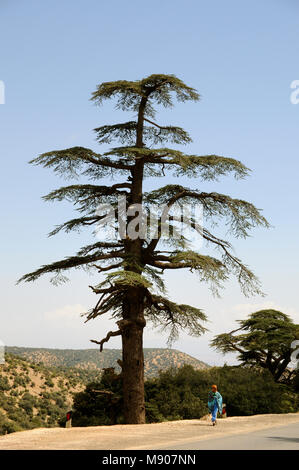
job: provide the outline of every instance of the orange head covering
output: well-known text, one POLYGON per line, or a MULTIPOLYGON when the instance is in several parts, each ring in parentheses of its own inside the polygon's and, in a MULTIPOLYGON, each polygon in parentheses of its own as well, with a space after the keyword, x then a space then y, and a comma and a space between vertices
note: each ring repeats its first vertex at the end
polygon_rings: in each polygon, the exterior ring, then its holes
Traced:
POLYGON ((217 385, 213 384, 215 385, 212 385, 211 389, 212 387, 212 391, 213 389, 216 393, 217 389, 217 385))

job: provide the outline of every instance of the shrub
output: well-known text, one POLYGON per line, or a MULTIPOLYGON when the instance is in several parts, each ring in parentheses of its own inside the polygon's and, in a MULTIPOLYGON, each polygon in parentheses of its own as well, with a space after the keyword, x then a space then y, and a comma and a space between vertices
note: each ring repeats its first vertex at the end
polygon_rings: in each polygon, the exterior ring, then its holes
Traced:
POLYGON ((0 376, 0 391, 8 391, 10 388, 10 386, 7 378, 2 376, 0 376))

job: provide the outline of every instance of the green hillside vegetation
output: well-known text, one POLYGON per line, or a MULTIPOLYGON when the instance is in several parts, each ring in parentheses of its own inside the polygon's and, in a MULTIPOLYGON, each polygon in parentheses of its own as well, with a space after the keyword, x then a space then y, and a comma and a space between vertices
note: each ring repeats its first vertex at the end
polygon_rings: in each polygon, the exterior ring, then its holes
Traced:
MULTIPOLYGON (((260 371, 238 366, 215 367, 203 370, 195 370, 191 365, 186 365, 179 369, 172 369, 162 372, 156 377, 145 382, 146 412, 146 422, 158 422, 168 420, 199 419, 208 414, 207 401, 208 392, 212 383, 216 383, 226 405, 228 416, 246 416, 258 414, 299 412, 299 395, 294 388, 275 383, 269 371, 260 371)), ((108 369, 103 375, 101 381, 88 384, 84 391, 77 393, 74 398, 73 426, 85 426, 123 423, 121 376, 108 369)))
MULTIPOLYGON (((67 412, 73 407, 73 397, 79 392, 83 391, 89 383, 98 383, 102 380, 103 369, 116 366, 116 371, 121 371, 116 361, 121 357, 121 351, 116 349, 106 350, 100 353, 98 349, 74 350, 6 347, 5 363, 0 366, 0 434, 4 434, 17 431, 31 429, 38 427, 54 427, 63 424, 67 412)), ((178 368, 191 363, 195 369, 210 367, 198 360, 179 351, 168 349, 145 349, 146 365, 145 369, 148 379, 158 376, 159 370, 166 370, 171 367, 178 368)), ((103 421, 109 424, 111 420, 108 415, 107 419, 103 417, 103 421)), ((112 409, 113 413, 117 412, 114 399, 112 409)))
POLYGON ((11 354, 5 354, 5 363, 0 365, 0 434, 40 427, 49 427, 58 426, 60 421, 72 406, 74 393, 81 391, 87 383, 93 380, 100 380, 102 374, 98 371, 59 367, 47 367, 41 364, 37 364, 11 354))
MULTIPOLYGON (((122 377, 112 368, 105 368, 104 372, 98 369, 62 366, 50 367, 40 363, 33 362, 6 352, 6 362, 0 366, 0 434, 42 427, 64 426, 66 412, 73 409, 73 426, 109 425, 124 422, 122 411, 122 377)), ((217 383, 227 407, 228 416, 237 416, 257 414, 298 412, 299 408, 298 378, 294 382, 293 387, 275 383, 270 373, 242 367, 225 366, 196 369, 190 365, 186 364, 179 367, 172 367, 167 370, 161 370, 157 376, 147 379, 145 383, 146 409, 146 422, 158 422, 167 420, 198 419, 207 414, 207 393, 212 383, 217 383)), ((154 350, 149 350, 157 361, 160 356, 156 351, 173 352, 170 350, 154 350)))
MULTIPOLYGON (((121 371, 116 361, 122 358, 122 352, 118 349, 106 349, 101 352, 97 349, 85 349, 81 350, 63 349, 33 348, 11 347, 6 347, 7 352, 27 359, 32 362, 43 364, 50 367, 70 367, 80 369, 99 371, 105 368, 114 367, 117 372, 121 371)), ((170 368, 179 368, 186 364, 192 365, 195 370, 208 368, 209 366, 203 362, 189 355, 174 349, 170 349, 144 348, 145 368, 145 378, 152 378, 158 375, 160 370, 166 370, 170 368)))

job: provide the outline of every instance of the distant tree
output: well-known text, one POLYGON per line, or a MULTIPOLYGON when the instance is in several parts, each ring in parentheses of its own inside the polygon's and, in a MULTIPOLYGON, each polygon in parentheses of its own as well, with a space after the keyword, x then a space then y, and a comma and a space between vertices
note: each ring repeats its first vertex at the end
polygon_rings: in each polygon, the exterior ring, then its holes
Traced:
POLYGON ((276 310, 270 309, 254 312, 245 320, 239 320, 240 328, 234 330, 228 333, 224 333, 216 336, 211 342, 211 346, 224 354, 231 352, 238 352, 238 358, 243 365, 256 366, 269 370, 276 382, 281 381, 289 381, 292 375, 292 371, 285 372, 291 360, 292 349, 291 344, 294 340, 299 339, 299 325, 294 324, 288 315, 276 310))
POLYGON ((199 279, 210 283, 214 290, 223 285, 231 273, 235 274, 244 292, 259 293, 259 284, 253 273, 232 253, 230 243, 217 237, 208 230, 200 227, 192 214, 186 215, 184 222, 192 231, 197 231, 210 246, 220 249, 220 258, 206 255, 191 248, 186 237, 177 238, 176 214, 169 222, 169 238, 163 237, 163 229, 170 211, 178 205, 199 204, 203 205, 205 220, 214 222, 223 219, 233 235, 247 237, 250 230, 256 226, 268 226, 267 221, 251 203, 215 192, 204 192, 199 187, 200 180, 215 180, 221 175, 232 174, 237 178, 245 177, 249 170, 238 160, 216 155, 188 155, 179 150, 164 147, 166 141, 176 144, 186 144, 191 142, 190 135, 180 127, 158 124, 155 120, 155 105, 173 106, 173 95, 182 102, 199 100, 199 95, 195 90, 173 75, 154 74, 137 81, 124 81, 106 82, 99 85, 92 96, 92 100, 99 105, 106 99, 117 99, 116 108, 136 114, 136 120, 95 128, 99 144, 109 144, 114 140, 120 141, 121 146, 113 148, 101 155, 88 148, 77 147, 47 152, 34 159, 32 163, 52 169, 66 179, 82 177, 95 180, 97 184, 72 184, 53 191, 43 198, 47 201, 61 201, 65 199, 74 203, 81 215, 55 228, 50 235, 54 235, 63 230, 67 232, 89 226, 97 228, 106 216, 97 210, 100 204, 108 203, 121 222, 117 239, 104 237, 99 241, 84 247, 75 255, 42 267, 22 277, 22 281, 34 281, 45 273, 55 273, 54 282, 66 280, 62 273, 72 268, 92 268, 106 274, 105 281, 91 287, 93 292, 99 296, 94 308, 87 313, 87 321, 109 312, 117 321, 117 330, 110 332, 100 341, 93 341, 101 346, 113 336, 122 336, 122 358, 124 409, 126 423, 145 423, 144 382, 143 331, 147 321, 170 329, 171 338, 175 338, 180 330, 184 329, 191 335, 201 335, 204 331, 203 322, 206 318, 201 309, 185 304, 176 304, 167 297, 162 277, 165 270, 188 269, 199 274, 199 279), (144 191, 143 182, 145 177, 162 177, 170 173, 180 179, 185 176, 196 179, 197 189, 191 189, 180 184, 169 184, 148 192, 144 191), (153 207, 162 210, 157 217, 157 229, 154 233, 146 234, 143 229, 144 215, 153 207), (115 180, 112 185, 98 184, 101 179, 106 183, 111 177, 115 180), (120 207, 119 198, 125 199, 125 207, 120 207), (139 210, 141 204, 144 211, 139 210))

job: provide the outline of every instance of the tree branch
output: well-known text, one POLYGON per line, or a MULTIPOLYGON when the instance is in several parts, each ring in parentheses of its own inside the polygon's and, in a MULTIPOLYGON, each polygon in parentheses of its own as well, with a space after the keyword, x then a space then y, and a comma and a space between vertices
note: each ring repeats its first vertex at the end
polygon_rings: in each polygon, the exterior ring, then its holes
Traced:
POLYGON ((116 330, 118 331, 112 331, 108 332, 107 336, 100 341, 93 340, 89 340, 92 342, 96 344, 100 345, 100 352, 104 351, 103 350, 103 346, 105 342, 108 342, 111 337, 113 337, 118 336, 122 334, 121 330, 116 330))
POLYGON ((96 268, 97 270, 98 268, 98 272, 103 272, 108 271, 112 269, 118 268, 118 267, 122 266, 122 262, 115 264, 106 267, 102 267, 95 264, 93 265, 92 266, 96 268))
POLYGON ((165 126, 161 126, 154 122, 146 118, 144 118, 144 120, 157 127, 160 129, 166 129, 166 128, 165 126))

